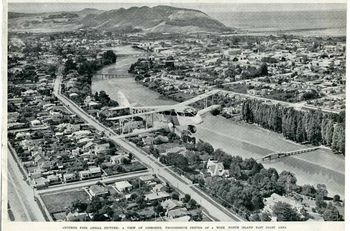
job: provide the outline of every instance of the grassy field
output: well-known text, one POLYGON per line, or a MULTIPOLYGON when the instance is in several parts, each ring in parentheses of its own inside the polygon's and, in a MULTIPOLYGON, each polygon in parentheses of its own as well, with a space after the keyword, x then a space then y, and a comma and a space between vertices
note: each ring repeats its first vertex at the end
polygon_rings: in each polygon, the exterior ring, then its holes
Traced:
POLYGON ((89 195, 83 190, 69 190, 71 191, 67 191, 51 193, 41 195, 41 197, 46 207, 51 214, 65 211, 67 207, 71 206, 72 202, 79 200, 85 202, 89 200, 89 195))

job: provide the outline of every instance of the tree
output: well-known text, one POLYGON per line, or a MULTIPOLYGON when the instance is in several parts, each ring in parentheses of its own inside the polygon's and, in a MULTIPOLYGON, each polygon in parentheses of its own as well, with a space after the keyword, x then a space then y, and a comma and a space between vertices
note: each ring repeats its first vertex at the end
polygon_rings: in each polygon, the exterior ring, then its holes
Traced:
POLYGON ((139 194, 135 200, 135 203, 137 203, 140 210, 141 209, 142 209, 146 207, 147 205, 146 200, 145 202, 145 198, 143 194, 139 194))
POLYGON ((316 191, 316 190, 313 186, 309 185, 303 185, 302 187, 301 194, 312 197, 315 197, 316 191))
POLYGON ((127 165, 131 164, 131 163, 130 159, 123 157, 121 160, 121 162, 123 165, 127 165))
POLYGON ((93 197, 90 203, 87 207, 86 211, 89 213, 95 213, 102 208, 103 205, 99 197, 93 197))
POLYGON ((75 61, 74 63, 73 60, 69 58, 65 63, 64 66, 64 71, 62 72, 67 73, 71 70, 76 70, 77 68, 75 61))
POLYGON ((325 221, 338 221, 342 220, 338 210, 335 206, 332 205, 332 203, 329 203, 326 208, 325 211, 324 211, 322 216, 325 221))
POLYGON ((156 214, 160 215, 164 213, 165 211, 165 210, 159 203, 159 202, 156 203, 158 204, 154 206, 154 210, 156 214))
POLYGON ((260 76, 264 76, 268 75, 268 68, 266 63, 264 63, 260 66, 259 71, 260 73, 259 74, 260 76))
POLYGON ((259 213, 254 213, 250 215, 249 220, 250 221, 261 221, 261 219, 259 215, 259 213))
POLYGON ((167 193, 171 193, 173 190, 173 189, 167 181, 166 183, 165 190, 167 193))
POLYGON ((189 194, 185 194, 185 198, 184 196, 183 201, 185 203, 187 203, 191 200, 191 196, 189 194))
POLYGON ((205 152, 209 154, 210 155, 214 153, 214 149, 212 145, 206 142, 200 141, 202 142, 198 142, 197 145, 197 150, 201 152, 205 152))
POLYGON ((242 175, 240 166, 238 165, 240 164, 232 163, 231 164, 229 171, 230 175, 235 178, 238 179, 240 179, 242 175))
POLYGON ((252 197, 252 203, 254 210, 262 209, 264 206, 263 199, 261 195, 257 193, 255 193, 252 197))
POLYGON ((345 152, 345 127, 344 123, 337 123, 334 128, 332 142, 332 149, 336 151, 340 152, 344 154, 345 152))
POLYGON ((290 204, 283 202, 278 201, 272 208, 274 214, 277 216, 277 221, 300 221, 301 219, 299 213, 295 210, 297 209, 292 208, 290 204))
POLYGON ((324 197, 322 195, 318 194, 316 196, 316 203, 315 201, 317 209, 322 213, 323 209, 326 208, 327 204, 324 200, 324 197))
POLYGON ((72 205, 73 209, 77 209, 79 211, 77 212, 82 212, 86 210, 88 205, 87 204, 87 203, 82 202, 79 200, 75 201, 72 203, 72 205))
POLYGON ((189 205, 191 208, 192 209, 196 208, 198 206, 197 202, 193 199, 190 199, 189 204, 189 205))
POLYGON ((328 191, 326 185, 324 184, 317 184, 316 189, 317 187, 317 194, 323 197, 323 198, 327 196, 328 195, 328 191))
POLYGON ((179 193, 178 193, 174 191, 173 193, 172 191, 171 197, 172 199, 179 200, 179 193))
POLYGON ((340 197, 337 193, 335 196, 334 194, 333 201, 335 202, 339 202, 340 201, 340 197))
POLYGON ((116 62, 117 57, 113 51, 111 50, 109 50, 105 52, 102 55, 102 61, 103 65, 107 65, 112 64, 116 62))
POLYGON ((290 172, 286 171, 283 171, 279 176, 279 178, 277 182, 280 185, 284 187, 284 188, 287 193, 293 191, 295 189, 297 180, 294 174, 290 172))
POLYGON ((262 212, 261 215, 261 221, 271 221, 271 214, 267 212, 262 212))

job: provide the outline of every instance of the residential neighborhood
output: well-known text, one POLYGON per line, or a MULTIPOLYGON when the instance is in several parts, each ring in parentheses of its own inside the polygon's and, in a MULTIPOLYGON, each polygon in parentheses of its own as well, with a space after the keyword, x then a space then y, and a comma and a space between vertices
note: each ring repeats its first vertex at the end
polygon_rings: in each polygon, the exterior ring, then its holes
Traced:
POLYGON ((136 7, 107 10, 87 8, 71 13, 63 12, 27 13, 9 12, 10 30, 8 34, 7 81, 7 112, 8 218, 12 221, 82 222, 104 221, 109 222, 137 221, 150 222, 286 222, 291 221, 304 222, 345 221, 345 170, 346 36, 314 36, 280 30, 273 33, 248 31, 227 27, 219 21, 200 11, 169 6, 136 7))

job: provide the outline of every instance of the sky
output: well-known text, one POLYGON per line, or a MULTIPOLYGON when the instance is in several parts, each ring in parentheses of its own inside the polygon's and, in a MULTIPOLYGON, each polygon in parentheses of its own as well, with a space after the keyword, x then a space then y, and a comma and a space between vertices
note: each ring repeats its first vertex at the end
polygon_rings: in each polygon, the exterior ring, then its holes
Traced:
POLYGON ((46 12, 69 11, 77 11, 86 8, 95 8, 105 10, 117 9, 122 7, 127 8, 134 6, 145 6, 168 5, 176 7, 181 7, 202 10, 203 12, 238 11, 287 11, 332 10, 342 10, 346 9, 346 1, 342 0, 312 0, 308 1, 302 0, 294 0, 292 5, 290 0, 270 0, 272 1, 264 0, 256 1, 258 0, 216 0, 214 4, 207 0, 153 0, 149 1, 141 0, 112 0, 114 1, 104 0, 103 2, 87 0, 79 1, 75 0, 73 4, 72 1, 61 2, 63 0, 56 0, 49 3, 49 0, 43 0, 39 3, 35 0, 36 3, 28 3, 28 1, 23 2, 23 0, 16 0, 16 3, 9 1, 9 11, 31 13, 46 12), (310 2, 316 3, 318 4, 310 4, 310 2), (22 1, 22 4, 17 2, 22 1), (333 4, 335 3, 342 3, 340 4, 333 4))

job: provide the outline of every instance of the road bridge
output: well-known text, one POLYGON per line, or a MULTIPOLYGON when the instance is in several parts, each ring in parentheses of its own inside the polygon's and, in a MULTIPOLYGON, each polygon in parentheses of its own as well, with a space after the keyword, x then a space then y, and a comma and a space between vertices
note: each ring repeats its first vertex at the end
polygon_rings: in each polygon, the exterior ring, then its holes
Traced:
POLYGON ((159 176, 160 175, 169 182, 183 194, 187 194, 191 195, 194 200, 198 201, 201 206, 208 212, 210 216, 215 218, 220 221, 242 221, 242 218, 241 218, 235 214, 233 214, 226 208, 220 204, 203 196, 195 191, 190 187, 193 185, 179 180, 178 177, 173 176, 178 174, 171 170, 166 171, 164 165, 159 162, 154 161, 150 156, 141 149, 133 145, 129 142, 125 140, 119 138, 117 134, 111 129, 102 124, 69 99, 61 94, 60 93, 59 88, 62 77, 58 76, 56 79, 54 90, 54 93, 57 97, 64 105, 68 106, 71 110, 97 130, 105 133, 109 138, 112 141, 125 150, 134 154, 135 158, 139 159, 145 165, 154 170, 155 174, 159 176), (170 175, 169 171, 172 173, 170 175))
POLYGON ((212 90, 205 93, 197 96, 191 99, 178 104, 172 105, 150 106, 139 106, 117 107, 110 109, 111 111, 116 110, 121 110, 128 109, 130 114, 126 115, 119 116, 106 118, 106 120, 113 123, 113 129, 123 137, 128 136, 134 134, 134 129, 138 131, 135 134, 141 134, 143 130, 146 132, 150 129, 155 129, 157 130, 161 128, 166 127, 169 122, 169 116, 176 121, 178 116, 184 116, 183 111, 190 105, 198 102, 199 101, 204 101, 201 105, 205 108, 198 111, 198 115, 200 116, 210 111, 220 107, 220 105, 214 105, 215 95, 219 93, 219 90, 212 90), (145 123, 141 123, 142 120, 145 123))
POLYGON ((321 147, 311 147, 313 148, 309 148, 298 150, 288 152, 284 152, 272 153, 265 156, 260 159, 263 161, 270 161, 276 159, 284 158, 286 157, 300 154, 314 151, 319 149, 321 147))
POLYGON ((116 74, 110 73, 112 74, 95 74, 95 76, 101 79, 105 79, 120 78, 128 78, 131 76, 127 75, 122 75, 116 74))

